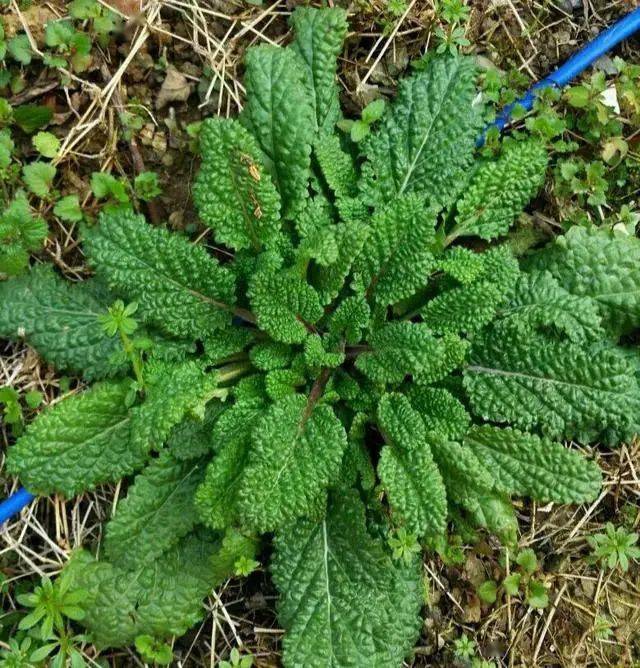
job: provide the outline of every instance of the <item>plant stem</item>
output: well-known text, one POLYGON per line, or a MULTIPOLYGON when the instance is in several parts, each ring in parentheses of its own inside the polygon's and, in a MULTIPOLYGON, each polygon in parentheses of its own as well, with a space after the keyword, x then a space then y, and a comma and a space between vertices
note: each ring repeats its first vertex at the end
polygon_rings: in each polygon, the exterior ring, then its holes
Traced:
POLYGON ((139 355, 128 336, 120 329, 120 335, 125 353, 131 362, 136 380, 140 388, 144 387, 144 382, 142 365, 142 361, 139 355))
POLYGON ((243 361, 239 363, 232 363, 221 367, 216 370, 218 380, 220 384, 225 383, 245 374, 251 367, 250 361, 243 361))

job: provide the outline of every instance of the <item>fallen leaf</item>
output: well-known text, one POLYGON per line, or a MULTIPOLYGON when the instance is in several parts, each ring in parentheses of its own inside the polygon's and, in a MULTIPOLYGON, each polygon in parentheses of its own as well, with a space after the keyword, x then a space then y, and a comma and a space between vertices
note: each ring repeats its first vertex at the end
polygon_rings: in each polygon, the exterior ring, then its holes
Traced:
POLYGON ((157 109, 161 109, 171 102, 186 102, 192 91, 192 86, 188 81, 185 76, 174 67, 170 65, 167 69, 165 80, 163 82, 156 101, 156 105, 157 109))
POLYGON ((138 14, 142 11, 142 0, 105 0, 105 4, 109 5, 117 11, 130 18, 138 14))

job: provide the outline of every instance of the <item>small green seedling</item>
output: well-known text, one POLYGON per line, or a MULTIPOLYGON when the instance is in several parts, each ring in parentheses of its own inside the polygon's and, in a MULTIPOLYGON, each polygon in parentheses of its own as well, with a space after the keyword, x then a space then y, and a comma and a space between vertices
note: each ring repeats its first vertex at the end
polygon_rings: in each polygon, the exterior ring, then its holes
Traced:
POLYGON ((94 172, 91 177, 91 191, 98 200, 106 200, 107 206, 107 210, 129 203, 129 196, 127 190, 127 186, 122 180, 117 178, 110 174, 103 172, 94 172))
POLYGON ((547 592, 543 582, 532 578, 533 574, 538 570, 538 562, 535 553, 532 549, 524 549, 518 553, 515 562, 518 567, 516 571, 505 577, 500 586, 496 581, 488 580, 482 583, 477 589, 477 593, 481 600, 492 605, 498 598, 500 591, 511 597, 524 595, 524 599, 529 606, 540 609, 547 607, 549 602, 547 592))
POLYGON ((623 527, 616 527, 609 521, 605 527, 605 532, 588 537, 588 542, 592 549, 591 559, 596 562, 600 562, 602 566, 612 570, 619 568, 623 573, 628 570, 630 561, 640 559, 640 548, 636 544, 638 540, 638 534, 629 532, 623 527))
POLYGON ((135 638, 135 645, 136 649, 143 659, 147 662, 159 665, 170 665, 173 659, 173 652, 170 645, 155 638, 149 635, 141 635, 135 638))
POLYGON ((253 664, 253 655, 246 655, 242 656, 237 648, 233 648, 230 653, 229 661, 224 660, 219 663, 220 668, 250 668, 253 664))
MULTIPOLYGON (((4 406, 1 413, 3 420, 7 425, 11 426, 13 435, 17 436, 21 434, 23 429, 24 418, 20 395, 16 389, 8 386, 0 388, 0 405, 4 406)), ((44 398, 43 394, 38 391, 30 391, 25 393, 22 398, 29 409, 35 410, 41 405, 44 398)))
POLYGON ((92 44, 90 36, 84 32, 76 30, 71 20, 56 20, 47 23, 45 29, 45 44, 53 50, 44 56, 44 62, 50 67, 66 67, 70 65, 73 70, 78 73, 86 71, 91 62, 91 54, 92 44))
POLYGON ((33 144, 36 149, 43 157, 51 159, 56 157, 60 148, 60 141, 56 136, 49 132, 38 132, 32 139, 33 144))
POLYGON ((388 542, 390 548, 392 549, 393 557, 398 560, 402 559, 407 563, 411 563, 417 554, 421 552, 421 548, 414 533, 408 533, 404 527, 400 527, 389 537, 388 542))
POLYGON ((29 261, 29 253, 41 249, 48 232, 47 226, 44 220, 34 216, 24 193, 18 193, 4 211, 0 212, 0 274, 5 274, 11 276, 20 274, 27 268, 29 261))
POLYGON ((134 184, 134 190, 137 197, 141 200, 147 202, 159 196, 162 191, 160 187, 157 173, 153 172, 144 172, 135 177, 134 184))
POLYGON ((475 640, 464 633, 463 635, 453 641, 454 647, 453 651, 455 656, 460 659, 470 659, 475 655, 477 648, 475 640))
POLYGON ((338 122, 338 127, 345 132, 349 132, 351 140, 357 143, 362 141, 370 132, 371 126, 378 120, 379 120, 384 112, 385 104, 384 99, 377 99, 368 104, 362 111, 360 120, 354 120, 346 119, 338 122))

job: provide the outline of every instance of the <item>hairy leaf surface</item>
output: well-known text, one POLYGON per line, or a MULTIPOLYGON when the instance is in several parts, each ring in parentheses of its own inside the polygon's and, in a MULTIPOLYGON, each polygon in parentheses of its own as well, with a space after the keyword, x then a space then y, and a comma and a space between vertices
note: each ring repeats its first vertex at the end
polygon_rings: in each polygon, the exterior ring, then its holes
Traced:
POLYGON ((302 520, 278 532, 272 570, 274 581, 281 595, 278 611, 280 621, 287 631, 284 641, 284 665, 289 666, 303 666, 311 668, 341 668, 345 666, 369 666, 376 668, 400 666, 418 634, 419 622, 417 615, 421 605, 420 585, 416 564, 392 561, 380 540, 372 538, 366 530, 364 506, 354 490, 335 494, 330 501, 325 519, 318 521, 302 520))
POLYGON ((214 118, 204 121, 200 135, 200 143, 203 160, 194 188, 194 199, 201 217, 208 226, 212 228, 218 241, 236 249, 249 248, 259 249, 273 238, 280 228, 280 198, 270 177, 265 171, 261 161, 260 150, 253 136, 237 120, 214 118))
POLYGON ((96 561, 86 550, 75 553, 65 568, 65 577, 69 578, 72 588, 84 590, 83 608, 85 612, 83 623, 91 632, 95 642, 100 647, 123 646, 132 643, 138 635, 148 635, 168 639, 174 635, 181 635, 202 618, 204 611, 202 599, 213 585, 213 577, 210 561, 216 544, 209 538, 192 533, 160 559, 154 559, 133 570, 128 570, 104 561, 96 561))
POLYGON ((99 379, 117 374, 126 368, 119 341, 105 334, 98 318, 105 313, 112 299, 93 279, 75 284, 58 277, 48 265, 39 265, 22 277, 0 283, 0 336, 15 340, 23 337, 43 358, 61 370, 82 372, 86 379, 99 379))
POLYGON ((146 460, 148 448, 143 442, 133 446, 130 437, 130 415, 125 400, 129 390, 129 382, 123 381, 118 383, 106 382, 80 394, 71 396, 42 412, 8 452, 8 470, 19 477, 28 490, 35 494, 59 493, 69 497, 102 483, 116 481, 141 467, 146 460))
POLYGON ((406 525, 408 531, 420 537, 428 536, 433 537, 444 534, 446 518, 446 495, 442 478, 434 462, 423 422, 406 397, 397 393, 384 396, 378 408, 378 424, 387 444, 382 450, 378 467, 378 473, 389 498, 391 508, 399 524, 406 525))
POLYGON ((430 201, 444 206, 448 205, 465 180, 464 175, 471 163, 476 139, 480 126, 480 116, 472 104, 475 96, 475 70, 471 59, 463 57, 432 58, 425 67, 400 83, 395 101, 386 111, 380 128, 372 134, 365 146, 367 161, 364 174, 364 189, 374 201, 388 201, 396 195, 414 192, 429 197, 430 201))
POLYGON ((302 61, 295 52, 270 45, 261 45, 248 51, 245 62, 246 66, 245 83, 248 100, 240 120, 256 138, 266 158, 266 166, 272 176, 281 198, 284 216, 292 219, 307 197, 311 148, 315 126, 313 109, 309 98, 302 61))
POLYGON ((177 461, 169 451, 165 451, 137 476, 125 499, 118 504, 115 515, 108 525, 105 546, 108 559, 127 569, 134 569, 153 562, 190 532, 198 521, 194 506, 194 493, 202 478, 204 471, 203 462, 177 461))
POLYGON ((615 335, 623 334, 640 325, 640 240, 632 236, 609 232, 603 229, 575 226, 540 253, 534 256, 530 264, 532 268, 549 271, 568 292, 580 297, 590 297, 597 302, 605 327, 615 335))
POLYGON ((129 299, 138 302, 141 314, 169 335, 198 338, 204 332, 225 327, 230 321, 231 306, 235 301, 233 276, 200 246, 192 244, 184 237, 147 224, 143 217, 130 212, 119 211, 102 215, 98 226, 87 233, 86 247, 92 262, 111 287, 126 295, 129 299))
POLYGON ((600 470, 596 464, 585 459, 582 455, 548 439, 509 428, 502 429, 488 425, 473 426, 464 439, 465 444, 491 473, 499 487, 508 493, 531 497, 541 501, 554 501, 560 503, 578 503, 593 500, 600 491, 602 480, 600 470))
POLYGON ((435 211, 426 207, 422 197, 415 195, 407 195, 395 199, 382 209, 378 210, 371 221, 371 231, 367 242, 354 264, 354 288, 372 298, 382 305, 392 304, 410 296, 419 288, 423 287, 429 274, 435 267, 436 263, 431 247, 434 237, 435 211))
POLYGON ((321 131, 331 131, 341 114, 338 96, 338 89, 336 79, 336 68, 337 58, 342 49, 342 45, 347 33, 346 11, 338 7, 321 10, 309 7, 299 7, 291 14, 291 22, 296 36, 292 46, 299 55, 304 65, 304 76, 317 128, 321 131))
POLYGON ((587 443, 599 438, 628 437, 634 432, 640 404, 640 393, 633 366, 619 351, 608 347, 581 348, 571 343, 558 341, 530 332, 525 337, 517 327, 494 326, 475 342, 468 367, 465 371, 465 386, 475 413, 489 421, 508 422, 525 429, 538 427, 549 437, 573 438, 587 443))
POLYGON ((527 328, 545 327, 554 328, 576 343, 599 339, 604 334, 600 325, 601 319, 597 302, 591 298, 574 295, 562 288, 556 279, 547 271, 541 272, 522 273, 516 284, 513 295, 507 305, 500 309, 499 315, 516 324, 521 323, 527 328))
POLYGON ((457 205, 456 225, 451 237, 474 235, 489 240, 506 234, 512 224, 543 183, 547 164, 547 153, 544 146, 536 140, 527 141, 506 141, 498 158, 480 163, 457 205))
POLYGON ((240 488, 240 506, 241 514, 246 523, 261 531, 269 531, 295 519, 316 513, 326 494, 326 490, 338 477, 346 444, 346 434, 342 425, 328 405, 311 406, 304 395, 291 395, 272 405, 255 427, 253 434, 253 444, 240 488))

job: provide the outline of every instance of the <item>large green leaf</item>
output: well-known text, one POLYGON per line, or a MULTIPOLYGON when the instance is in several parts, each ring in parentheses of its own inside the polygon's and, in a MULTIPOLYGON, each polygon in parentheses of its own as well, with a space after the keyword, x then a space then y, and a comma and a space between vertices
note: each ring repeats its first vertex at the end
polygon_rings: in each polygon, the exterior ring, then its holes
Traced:
POLYGON ((139 304, 139 314, 170 335, 198 338, 210 330, 225 327, 230 321, 235 299, 233 274, 219 264, 202 246, 192 244, 184 237, 147 224, 142 216, 123 210, 101 215, 99 225, 86 232, 85 248, 99 275, 104 277, 111 287, 139 304))
POLYGON ((395 521, 420 537, 434 537, 444 534, 447 508, 445 489, 441 476, 434 462, 424 426, 419 414, 411 406, 408 399, 399 393, 384 395, 378 407, 378 425, 387 444, 382 449, 378 466, 378 474, 387 493, 395 521))
POLYGON ((489 240, 506 234, 517 217, 543 184, 547 162, 547 154, 544 146, 536 140, 520 141, 506 141, 498 158, 480 163, 457 205, 456 224, 450 236, 450 240, 462 236, 477 236, 489 240))
POLYGON ((456 332, 474 333, 492 321, 499 307, 506 302, 520 273, 518 263, 505 245, 488 250, 481 254, 483 269, 474 280, 465 281, 463 285, 454 284, 448 279, 436 296, 428 302, 421 312, 424 321, 437 332, 456 332))
POLYGON ((267 45, 262 45, 249 50, 246 57, 245 85, 247 96, 247 103, 240 119, 255 137, 264 154, 267 168, 271 174, 281 197, 284 217, 293 218, 307 197, 311 148, 315 127, 313 112, 305 82, 305 75, 301 59, 293 50, 267 45))
POLYGON ((488 425, 472 427, 465 438, 465 444, 492 475, 498 487, 511 494, 526 496, 542 501, 554 501, 560 503, 577 503, 593 500, 600 491, 602 477, 598 465, 589 461, 579 453, 571 450, 558 443, 510 428, 502 429, 488 425))
POLYGON ((253 442, 240 487, 240 513, 244 523, 261 531, 269 531, 295 519, 317 513, 325 498, 327 488, 338 479, 347 439, 343 426, 328 405, 312 405, 305 395, 291 395, 272 405, 254 427, 253 442))
POLYGON ((417 636, 420 623, 418 617, 421 601, 419 572, 416 563, 392 562, 381 540, 373 538, 366 530, 364 507, 355 491, 351 490, 336 494, 330 501, 325 519, 319 521, 301 520, 276 533, 272 570, 274 581, 281 595, 278 608, 280 622, 285 628, 283 664, 288 668, 303 666, 307 668, 342 668, 346 666, 365 666, 373 668, 388 668, 401 665, 417 636))
POLYGON ((633 364, 621 351, 605 346, 580 347, 568 342, 561 342, 530 331, 524 334, 520 328, 502 325, 492 327, 474 343, 469 364, 464 373, 464 383, 475 413, 486 420, 497 422, 508 422, 525 429, 537 427, 550 437, 565 437, 587 442, 602 438, 613 441, 631 437, 635 431, 640 410, 640 392, 633 364))
POLYGON ((471 164, 476 138, 481 125, 481 117, 473 103, 476 94, 474 65, 469 57, 441 57, 431 59, 417 72, 400 83, 395 101, 387 109, 379 129, 372 134, 365 144, 367 162, 364 167, 364 188, 372 201, 387 202, 397 195, 414 192, 428 197, 430 201, 447 207, 466 181, 465 174, 471 164))
POLYGON ((221 529, 237 523, 240 485, 245 468, 248 464, 252 432, 254 425, 263 412, 261 408, 237 404, 222 415, 215 427, 212 436, 217 452, 207 468, 205 479, 196 494, 196 504, 201 521, 212 528, 221 529))
POLYGON ((45 359, 61 370, 81 372, 88 379, 104 378, 124 370, 127 365, 119 340, 108 336, 99 321, 99 316, 104 314, 113 299, 93 279, 74 284, 57 276, 49 265, 38 265, 23 277, 0 283, 0 336, 12 339, 25 338, 45 359))
POLYGON ((72 589, 83 590, 82 606, 85 613, 82 624, 90 630, 94 641, 99 647, 124 646, 132 643, 137 636, 146 635, 168 639, 175 635, 182 635, 202 618, 204 611, 202 600, 215 583, 211 560, 216 543, 206 536, 191 534, 160 558, 155 558, 130 571, 107 561, 97 561, 86 551, 76 552, 64 568, 63 577, 68 578, 72 589))
POLYGON ((433 438, 431 442, 431 450, 445 485, 450 511, 463 510, 476 526, 485 528, 495 533, 503 540, 511 541, 516 534, 518 527, 510 498, 496 486, 491 470, 485 468, 472 449, 459 443, 433 438))
POLYGON ((265 271, 257 273, 251 280, 248 294, 251 302, 251 306, 257 318, 258 325, 274 339, 286 343, 301 343, 307 335, 308 329, 307 325, 312 324, 321 318, 324 312, 322 308, 318 294, 312 287, 292 271, 265 271))
POLYGON ((224 396, 226 391, 218 389, 218 376, 214 373, 205 373, 201 365, 194 360, 176 364, 160 362, 147 364, 145 368, 145 392, 144 401, 131 410, 131 439, 133 444, 158 449, 164 444, 174 427, 180 424, 189 413, 204 416, 206 404, 213 398, 224 396))
POLYGON ((78 395, 71 396, 44 411, 29 426, 26 432, 8 452, 8 470, 19 477, 28 490, 35 494, 61 493, 68 497, 92 488, 101 483, 115 481, 141 467, 146 460, 148 447, 143 442, 133 447, 130 438, 130 418, 126 400, 129 389, 129 381, 116 383, 104 383, 78 395))
POLYGON ((336 67, 337 57, 341 53, 343 42, 347 32, 346 11, 339 7, 319 9, 308 7, 299 7, 291 14, 291 22, 296 36, 292 47, 299 55, 304 64, 305 83, 308 89, 317 129, 330 132, 341 114, 338 96, 338 88, 336 80, 336 67))
POLYGON ((411 296, 426 283, 429 275, 436 265, 431 245, 434 240, 435 211, 426 207, 423 197, 415 195, 407 195, 402 197, 395 198, 383 208, 379 209, 371 220, 370 233, 366 243, 354 262, 353 268, 355 289, 373 299, 383 306, 394 303, 411 296))
POLYGON ((538 327, 554 329, 575 342, 581 342, 600 339, 603 334, 598 303, 590 297, 574 295, 562 288, 556 279, 547 271, 534 271, 520 275, 508 304, 499 309, 499 316, 508 319, 516 324, 521 323, 527 328, 538 327))
POLYGON ((366 350, 356 358, 356 368, 375 382, 383 382, 400 383, 409 373, 419 382, 436 382, 462 363, 466 349, 466 343, 454 336, 439 338, 434 337, 427 324, 401 321, 387 323, 369 336, 370 351, 366 350))
POLYGON ((206 120, 203 124, 200 136, 200 143, 203 160, 194 188, 194 199, 201 217, 207 225, 213 229, 216 240, 236 249, 251 248, 257 251, 274 237, 280 227, 280 198, 269 176, 262 166, 260 152, 255 139, 237 120, 212 118, 206 120))
POLYGON ((446 389, 411 385, 405 394, 413 407, 420 415, 428 432, 436 433, 441 439, 450 440, 458 440, 465 434, 469 427, 471 419, 462 403, 457 399, 446 389))
POLYGON ((195 492, 204 474, 203 461, 177 461, 169 451, 165 451, 139 474, 126 496, 117 506, 115 516, 107 526, 105 549, 108 559, 127 569, 131 569, 151 563, 179 541, 193 529, 197 521, 194 503, 195 492))
POLYGON ((594 227, 590 228, 574 226, 564 236, 560 236, 542 252, 534 254, 530 263, 531 268, 549 271, 558 281, 562 288, 579 297, 589 297, 597 302, 605 328, 615 335, 623 334, 640 325, 640 240, 633 236, 594 227))

